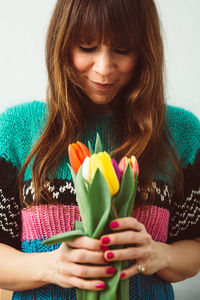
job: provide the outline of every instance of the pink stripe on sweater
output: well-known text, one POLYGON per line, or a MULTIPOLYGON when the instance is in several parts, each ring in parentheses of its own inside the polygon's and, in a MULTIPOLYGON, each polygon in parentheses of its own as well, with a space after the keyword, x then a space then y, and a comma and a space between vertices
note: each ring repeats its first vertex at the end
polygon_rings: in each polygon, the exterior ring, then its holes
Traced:
POLYGON ((149 206, 143 209, 139 208, 135 209, 137 210, 133 210, 132 216, 135 218, 144 225, 148 233, 152 236, 153 240, 161 242, 166 242, 167 240, 168 231, 169 217, 169 211, 166 209, 155 206, 149 206))
POLYGON ((39 240, 42 238, 48 238, 56 234, 72 230, 74 225, 75 220, 80 221, 81 219, 79 210, 77 206, 67 205, 42 205, 38 206, 34 206, 28 210, 27 208, 22 210, 22 233, 21 237, 22 241, 27 240, 25 241, 34 240, 39 240))
MULTIPOLYGON (((22 210, 22 241, 39 240, 42 238, 47 238, 56 234, 72 230, 74 225, 74 221, 76 220, 80 221, 81 219, 79 210, 77 206, 67 205, 41 205, 39 206, 35 206, 29 209, 26 208, 22 210)), ((136 218, 140 222, 144 224, 148 232, 154 240, 162 242, 166 242, 167 238, 168 225, 169 217, 169 213, 167 209, 160 208, 155 206, 150 206, 150 207, 143 209, 138 208, 134 210, 132 216, 136 218)))

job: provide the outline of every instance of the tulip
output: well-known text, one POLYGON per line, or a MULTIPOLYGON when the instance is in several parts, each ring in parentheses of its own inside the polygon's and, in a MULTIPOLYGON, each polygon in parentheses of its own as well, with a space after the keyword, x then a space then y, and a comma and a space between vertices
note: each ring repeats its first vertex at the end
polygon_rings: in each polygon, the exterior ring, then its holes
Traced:
POLYGON ((89 167, 91 178, 93 178, 97 169, 99 169, 102 174, 104 177, 108 185, 110 192, 111 196, 115 195, 119 190, 120 185, 114 168, 111 160, 110 155, 105 152, 99 152, 99 153, 91 155, 90 160, 89 167))
POLYGON ((122 177, 122 175, 118 165, 115 159, 111 158, 112 163, 114 168, 119 181, 119 183, 121 183, 122 177))
POLYGON ((137 160, 135 157, 136 156, 131 156, 131 158, 123 157, 120 162, 119 164, 119 168, 121 172, 122 176, 123 176, 125 170, 128 163, 130 163, 130 165, 133 171, 134 177, 135 179, 139 174, 139 168, 137 160))
POLYGON ((71 166, 75 173, 77 173, 80 167, 84 161, 87 156, 89 157, 90 155, 89 149, 83 144, 82 143, 78 141, 79 142, 75 143, 69 144, 68 149, 69 159, 71 166))
POLYGON ((82 165, 82 175, 85 180, 89 182, 91 182, 91 176, 89 170, 90 157, 86 157, 82 165))

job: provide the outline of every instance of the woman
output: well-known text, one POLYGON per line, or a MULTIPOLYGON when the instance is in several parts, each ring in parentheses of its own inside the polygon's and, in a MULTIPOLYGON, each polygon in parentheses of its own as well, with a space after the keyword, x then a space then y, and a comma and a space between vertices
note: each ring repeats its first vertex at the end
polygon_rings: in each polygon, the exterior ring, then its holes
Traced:
POLYGON ((16 291, 12 299, 76 299, 76 288, 92 290, 102 290, 106 288, 103 277, 114 276, 115 270, 112 266, 112 260, 130 260, 130 266, 121 272, 121 280, 129 279, 130 299, 173 299, 173 291, 170 282, 176 282, 195 275, 200 271, 200 242, 199 219, 200 202, 198 177, 200 166, 200 127, 199 120, 189 112, 165 105, 163 82, 163 47, 158 14, 153 0, 114 0, 110 1, 94 0, 58 0, 51 21, 47 37, 46 55, 49 80, 47 96, 47 106, 39 101, 9 109, 0 117, 0 162, 3 175, 0 179, 1 211, 0 258, 0 287, 16 291), (102 237, 98 240, 82 237, 54 246, 42 246, 42 241, 50 236, 73 229, 74 220, 80 220, 80 214, 76 203, 74 189, 71 178, 66 151, 68 144, 79 139, 86 144, 88 140, 93 144, 98 130, 105 150, 112 151, 112 155, 118 160, 124 156, 134 155, 138 158, 140 167, 140 180, 133 217, 113 220, 110 225, 113 233, 102 237), (109 251, 110 245, 127 245, 122 249, 109 251))

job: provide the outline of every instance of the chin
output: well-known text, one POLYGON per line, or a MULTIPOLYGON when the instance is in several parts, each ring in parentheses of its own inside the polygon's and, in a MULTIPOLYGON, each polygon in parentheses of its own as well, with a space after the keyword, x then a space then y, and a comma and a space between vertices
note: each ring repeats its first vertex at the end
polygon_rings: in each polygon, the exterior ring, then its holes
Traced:
POLYGON ((89 97, 89 98, 94 104, 101 105, 105 105, 111 103, 114 98, 114 95, 113 97, 105 98, 107 99, 103 98, 99 97, 100 98, 96 97, 97 98, 93 97, 89 97))

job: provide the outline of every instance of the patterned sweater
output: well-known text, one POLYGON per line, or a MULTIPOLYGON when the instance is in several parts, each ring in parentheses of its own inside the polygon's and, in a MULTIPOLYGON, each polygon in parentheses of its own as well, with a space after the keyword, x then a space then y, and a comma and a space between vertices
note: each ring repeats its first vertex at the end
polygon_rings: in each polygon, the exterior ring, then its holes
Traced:
MULTIPOLYGON (((67 166, 68 158, 67 153, 59 160, 59 166, 55 178, 48 187, 54 198, 58 201, 60 205, 46 204, 41 204, 28 209, 20 203, 16 181, 17 176, 20 169, 34 144, 43 130, 47 116, 46 105, 41 102, 34 102, 17 106, 9 109, 0 115, 0 241, 24 252, 33 253, 51 251, 59 247, 59 244, 51 246, 44 246, 40 243, 46 238, 59 233, 72 230, 75 219, 80 221, 80 215, 75 196, 75 192, 71 177, 70 171, 67 166)), ((185 178, 184 200, 177 202, 170 194, 167 182, 159 178, 152 182, 156 197, 154 204, 143 209, 139 208, 133 210, 133 214, 145 227, 155 241, 167 243, 183 239, 191 239, 200 236, 200 122, 193 114, 179 108, 168 106, 166 116, 169 129, 175 141, 178 151, 185 178)), ((172 285, 166 282, 156 275, 148 276, 137 274, 129 279, 130 299, 174 299, 172 285)), ((108 150, 116 129, 116 124, 112 115, 96 115, 90 117, 84 129, 81 141, 87 145, 88 139, 94 145, 97 130, 101 137, 104 149, 108 150)), ((19 292, 14 292, 13 299, 76 299, 76 289, 67 289, 51 284, 37 289, 19 292)), ((32 202, 34 195, 34 189, 32 184, 31 167, 26 170, 24 179, 23 192, 25 198, 28 203, 32 202)))

